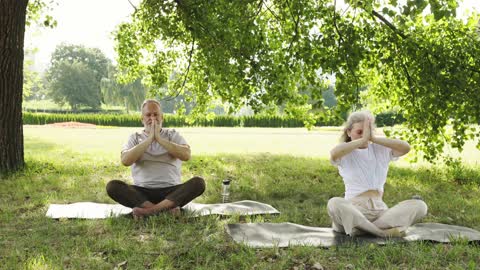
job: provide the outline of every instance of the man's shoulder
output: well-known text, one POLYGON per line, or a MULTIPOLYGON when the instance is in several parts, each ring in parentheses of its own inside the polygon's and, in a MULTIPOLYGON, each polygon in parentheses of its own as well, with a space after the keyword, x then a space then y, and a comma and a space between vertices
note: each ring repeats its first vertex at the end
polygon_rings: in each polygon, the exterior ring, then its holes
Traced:
POLYGON ((162 137, 167 138, 168 138, 169 141, 172 141, 181 144, 186 144, 186 142, 182 135, 176 129, 172 128, 162 128, 162 137))
POLYGON ((136 131, 132 133, 130 133, 129 137, 136 137, 144 135, 144 132, 140 130, 138 131, 136 131))
POLYGON ((163 131, 168 132, 177 132, 175 128, 162 128, 163 131))
POLYGON ((134 140, 136 143, 139 139, 143 139, 142 140, 146 138, 146 134, 142 131, 144 130, 138 130, 140 131, 136 131, 132 133, 131 132, 128 138, 129 142, 130 141, 134 140))
POLYGON ((172 128, 162 128, 162 133, 163 133, 168 136, 171 137, 175 135, 180 135, 180 134, 176 129, 172 128))
POLYGON ((134 132, 129 135, 128 138, 127 142, 124 144, 122 152, 131 148, 140 143, 140 141, 144 140, 145 139, 144 135, 143 131, 138 131, 140 132, 134 132))

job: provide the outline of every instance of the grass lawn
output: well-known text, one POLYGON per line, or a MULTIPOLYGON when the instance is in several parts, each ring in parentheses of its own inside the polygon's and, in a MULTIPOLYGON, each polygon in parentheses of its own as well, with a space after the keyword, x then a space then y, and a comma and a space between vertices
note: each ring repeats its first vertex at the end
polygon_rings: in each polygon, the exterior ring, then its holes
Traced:
MULTIPOLYGON (((253 249, 232 242, 225 233, 224 225, 228 223, 249 222, 291 222, 311 226, 328 227, 330 223, 325 204, 330 197, 343 195, 343 185, 337 171, 327 160, 328 152, 337 140, 338 132, 322 130, 308 133, 302 129, 226 129, 183 128, 179 129, 192 147, 193 159, 183 164, 183 178, 187 179, 195 175, 203 176, 207 182, 207 190, 196 202, 211 203, 220 202, 221 179, 232 178, 232 200, 250 199, 271 204, 283 213, 278 216, 267 216, 242 219, 238 217, 222 218, 212 216, 199 218, 159 216, 140 221, 124 218, 115 218, 104 220, 54 220, 46 218, 45 214, 49 204, 88 201, 112 203, 104 191, 105 184, 111 179, 129 179, 129 169, 119 165, 119 150, 133 128, 100 128, 92 129, 25 127, 25 155, 28 166, 25 171, 3 179, 0 193, 0 269, 121 269, 311 269, 316 262, 329 269, 480 269, 480 246, 459 241, 453 244, 415 243, 337 247, 329 248, 298 247, 283 249, 253 249)), ((386 202, 390 205, 416 194, 421 195, 430 207, 426 222, 438 222, 466 226, 480 230, 480 167, 471 165, 451 170, 440 167, 411 166, 405 162, 391 167, 386 188, 386 202)))

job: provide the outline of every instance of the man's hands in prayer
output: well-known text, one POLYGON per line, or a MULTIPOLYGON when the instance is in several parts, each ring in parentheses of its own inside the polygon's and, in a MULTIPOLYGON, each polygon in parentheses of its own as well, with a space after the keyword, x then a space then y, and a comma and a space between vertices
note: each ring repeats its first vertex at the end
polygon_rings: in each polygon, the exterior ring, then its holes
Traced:
POLYGON ((153 119, 147 127, 148 139, 150 143, 153 143, 153 141, 158 141, 160 137, 161 123, 158 121, 154 120, 153 119))
POLYGON ((158 142, 159 142, 161 138, 160 136, 160 132, 162 127, 162 123, 160 122, 155 122, 154 125, 154 139, 158 142))
POLYGON ((171 142, 167 139, 160 137, 160 131, 162 127, 162 122, 157 120, 152 119, 147 125, 146 130, 148 134, 148 139, 149 145, 155 141, 167 150, 170 155, 183 161, 186 161, 190 159, 191 155, 190 147, 187 145, 179 145, 173 142, 171 142))

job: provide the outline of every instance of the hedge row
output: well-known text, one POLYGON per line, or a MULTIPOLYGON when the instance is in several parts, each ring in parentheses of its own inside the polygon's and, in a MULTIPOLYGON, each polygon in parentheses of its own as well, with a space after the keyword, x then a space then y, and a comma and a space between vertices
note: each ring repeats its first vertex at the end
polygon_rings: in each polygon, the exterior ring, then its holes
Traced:
MULTIPOLYGON (((303 121, 298 119, 286 116, 266 116, 262 115, 248 116, 238 116, 218 115, 211 118, 201 117, 197 118, 194 123, 188 122, 186 116, 181 116, 169 114, 164 114, 164 127, 183 127, 190 126, 213 127, 304 127, 303 121)), ((40 125, 63 122, 76 122, 89 123, 97 125, 106 126, 136 127, 141 126, 140 115, 136 114, 61 114, 37 113, 23 112, 23 123, 31 125, 40 125)), ((399 124, 404 121, 403 117, 388 113, 377 115, 376 120, 377 126, 390 126, 394 124, 399 124)), ((314 126, 338 126, 342 124, 343 120, 338 118, 332 119, 318 118, 314 126)))
POLYGON ((123 114, 125 110, 104 109, 94 109, 90 108, 80 109, 74 112, 70 110, 60 109, 41 109, 23 108, 24 113, 25 112, 38 113, 42 112, 44 113, 65 114, 71 114, 73 113, 77 114, 88 113, 109 114, 123 114))
MULTIPOLYGON (((201 126, 204 127, 238 127, 242 126, 247 127, 300 127, 304 126, 302 121, 292 118, 280 116, 245 116, 241 117, 221 115, 209 118, 205 117, 196 118, 194 123, 188 122, 186 116, 181 116, 169 114, 164 114, 164 126, 169 127, 201 126)), ((140 115, 136 114, 61 114, 37 113, 23 112, 23 123, 31 125, 40 125, 63 122, 79 122, 105 126, 112 126, 135 127, 141 126, 140 115)))

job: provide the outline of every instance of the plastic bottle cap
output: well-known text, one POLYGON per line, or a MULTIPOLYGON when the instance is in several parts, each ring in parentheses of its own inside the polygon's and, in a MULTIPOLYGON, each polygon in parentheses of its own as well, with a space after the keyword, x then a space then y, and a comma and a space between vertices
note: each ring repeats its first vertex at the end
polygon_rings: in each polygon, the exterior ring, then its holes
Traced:
POLYGON ((225 185, 229 185, 231 181, 232 180, 226 179, 224 180, 223 181, 224 186, 225 185))

